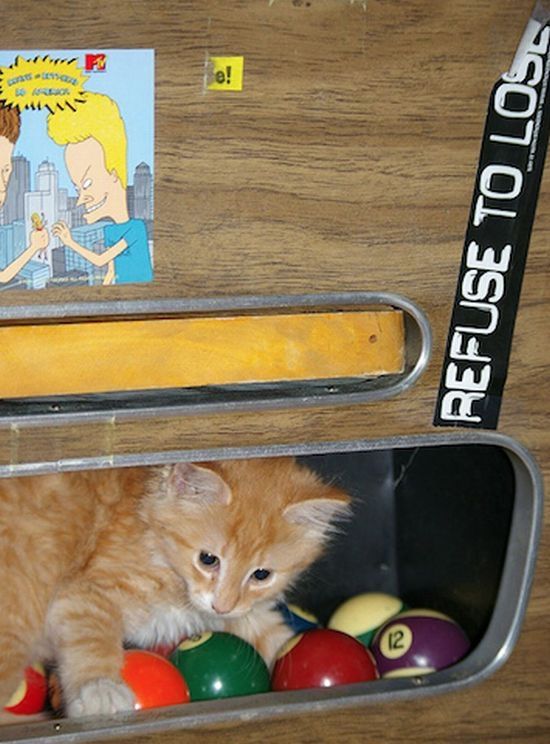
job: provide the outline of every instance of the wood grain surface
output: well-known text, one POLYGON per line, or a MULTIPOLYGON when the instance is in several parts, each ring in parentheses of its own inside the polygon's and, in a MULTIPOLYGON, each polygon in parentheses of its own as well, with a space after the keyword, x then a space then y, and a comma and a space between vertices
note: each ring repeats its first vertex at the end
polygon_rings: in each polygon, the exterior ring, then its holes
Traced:
MULTIPOLYGON (((1 10, 4 48, 76 48, 153 47, 156 51, 155 281, 151 286, 91 288, 0 293, 2 308, 29 304, 349 291, 390 291, 412 299, 427 313, 434 333, 433 358, 418 383, 401 397, 359 405, 159 416, 145 419, 108 417, 81 423, 0 422, 0 465, 12 465, 199 448, 314 442, 438 433, 431 423, 476 170, 489 93, 498 76, 507 69, 533 5, 531 0, 378 0, 351 3, 343 0, 184 0, 75 3, 58 0, 39 6, 32 0, 20 0, 1 10), (213 55, 244 55, 245 73, 242 93, 204 91, 205 59, 213 55)), ((523 629, 511 659, 489 680, 462 692, 419 700, 247 722, 137 737, 132 742, 163 744, 204 742, 546 742, 550 740, 550 598, 550 517, 546 516, 533 589, 523 629)), ((550 474, 550 387, 548 369, 550 182, 547 176, 542 184, 516 328, 499 429, 528 447, 538 460, 548 490, 550 474)))
POLYGON ((15 325, 0 327, 0 347, 5 348, 0 360, 0 397, 44 396, 246 383, 379 376, 402 372, 405 358, 403 313, 392 309, 387 311, 312 312, 265 315, 211 317, 207 318, 122 320, 81 323, 15 325))

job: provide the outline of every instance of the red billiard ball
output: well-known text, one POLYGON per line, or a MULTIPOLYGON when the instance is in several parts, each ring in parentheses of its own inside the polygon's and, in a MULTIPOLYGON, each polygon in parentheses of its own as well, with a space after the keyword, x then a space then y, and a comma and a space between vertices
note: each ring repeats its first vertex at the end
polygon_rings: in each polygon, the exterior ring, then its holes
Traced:
POLYGON ((38 713, 44 709, 47 697, 48 687, 46 675, 45 671, 41 664, 35 664, 26 668, 24 674, 24 678, 4 708, 4 710, 14 714, 27 715, 38 713))
POLYGON ((294 637, 283 647, 275 664, 272 676, 272 689, 277 691, 327 687, 374 680, 378 675, 375 663, 369 650, 357 640, 342 632, 328 629, 315 629, 294 637))
POLYGON ((175 705, 189 702, 189 691, 186 681, 176 667, 163 657, 149 651, 133 649, 124 652, 124 663, 121 673, 122 678, 134 693, 136 701, 134 706, 136 710, 164 706, 175 705))

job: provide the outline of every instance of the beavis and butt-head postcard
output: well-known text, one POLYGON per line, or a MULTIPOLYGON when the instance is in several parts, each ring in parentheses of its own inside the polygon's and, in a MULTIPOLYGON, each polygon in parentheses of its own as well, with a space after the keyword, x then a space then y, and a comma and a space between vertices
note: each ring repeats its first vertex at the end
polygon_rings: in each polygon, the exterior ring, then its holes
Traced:
POLYGON ((0 291, 81 285, 101 285, 148 282, 153 278, 154 87, 154 51, 149 49, 109 50, 38 50, 0 51, 0 291))

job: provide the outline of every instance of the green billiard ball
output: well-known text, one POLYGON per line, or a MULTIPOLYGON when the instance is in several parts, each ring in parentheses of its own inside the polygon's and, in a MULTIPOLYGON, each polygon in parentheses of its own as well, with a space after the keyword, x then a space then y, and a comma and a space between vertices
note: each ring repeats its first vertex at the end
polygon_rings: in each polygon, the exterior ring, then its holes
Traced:
POLYGON ((235 635, 224 632, 209 632, 183 640, 170 656, 170 660, 183 675, 189 687, 191 701, 204 700, 246 695, 270 691, 270 676, 266 665, 259 653, 249 644, 235 635))
POLYGON ((388 620, 406 608, 403 602, 397 597, 383 593, 373 592, 360 594, 349 599, 341 605, 337 609, 331 617, 328 624, 328 628, 346 633, 354 637, 368 647, 371 643, 378 629, 388 620))

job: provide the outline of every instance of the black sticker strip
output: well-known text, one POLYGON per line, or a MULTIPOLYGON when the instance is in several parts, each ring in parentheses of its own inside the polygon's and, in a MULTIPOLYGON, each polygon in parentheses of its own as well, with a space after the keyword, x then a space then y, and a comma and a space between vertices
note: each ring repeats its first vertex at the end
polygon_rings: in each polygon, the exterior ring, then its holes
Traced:
POLYGON ((528 24, 509 72, 503 75, 494 87, 490 98, 477 175, 442 372, 434 421, 435 426, 456 426, 492 429, 497 427, 524 271, 546 153, 550 120, 549 92, 550 56, 550 13, 539 2, 528 24))

